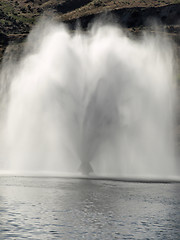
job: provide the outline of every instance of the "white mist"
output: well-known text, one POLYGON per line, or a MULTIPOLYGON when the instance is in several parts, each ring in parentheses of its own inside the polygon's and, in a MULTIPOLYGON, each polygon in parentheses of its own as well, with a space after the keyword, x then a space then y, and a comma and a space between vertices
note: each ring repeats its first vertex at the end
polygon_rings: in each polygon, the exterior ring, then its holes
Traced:
POLYGON ((174 115, 175 93, 174 89, 175 79, 173 56, 172 48, 169 42, 156 36, 145 35, 139 40, 134 40, 126 35, 119 27, 96 25, 88 32, 77 31, 73 34, 67 30, 64 25, 52 24, 39 24, 31 33, 26 44, 24 54, 18 63, 10 62, 3 65, 1 72, 1 147, 0 170, 16 174, 48 174, 52 175, 77 174, 82 163, 88 171, 90 165, 95 175, 108 177, 155 178, 167 179, 178 175, 175 150, 174 123, 174 115), (8 82, 10 87, 4 87, 8 82))

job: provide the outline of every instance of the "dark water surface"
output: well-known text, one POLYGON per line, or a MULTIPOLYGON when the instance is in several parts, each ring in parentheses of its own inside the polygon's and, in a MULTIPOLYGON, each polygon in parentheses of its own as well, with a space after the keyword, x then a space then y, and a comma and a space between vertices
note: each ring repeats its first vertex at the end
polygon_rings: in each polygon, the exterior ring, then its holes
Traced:
POLYGON ((38 178, 0 177, 0 239, 49 239, 65 239, 69 240, 74 239, 100 239, 104 240, 119 239, 164 239, 180 240, 180 184, 131 183, 114 181, 50 178, 38 178))

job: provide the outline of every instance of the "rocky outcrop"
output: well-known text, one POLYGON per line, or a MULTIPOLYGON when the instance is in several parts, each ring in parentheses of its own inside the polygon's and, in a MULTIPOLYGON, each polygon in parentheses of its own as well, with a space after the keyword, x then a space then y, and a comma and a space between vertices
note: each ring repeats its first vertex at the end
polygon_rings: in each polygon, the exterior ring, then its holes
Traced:
POLYGON ((5 34, 0 32, 0 45, 5 46, 7 46, 9 41, 9 37, 5 34))
MULTIPOLYGON (((171 25, 178 24, 178 19, 180 22, 180 4, 171 4, 173 5, 169 5, 161 7, 156 7, 144 8, 140 7, 132 8, 122 8, 117 10, 107 11, 106 14, 111 14, 112 17, 113 15, 113 22, 115 19, 115 21, 123 26, 128 28, 139 27, 145 26, 149 21, 156 20, 156 21, 166 25, 171 25)), ((78 21, 80 21, 83 28, 87 28, 88 24, 93 21, 95 17, 101 16, 101 14, 94 15, 94 14, 90 15, 84 16, 78 19, 78 21)), ((76 19, 72 19, 74 20, 67 21, 72 27, 73 28, 76 24, 76 19)))
POLYGON ((85 5, 91 2, 91 0, 68 0, 70 1, 66 1, 58 4, 55 8, 57 11, 58 12, 62 13, 66 13, 72 11, 85 5))

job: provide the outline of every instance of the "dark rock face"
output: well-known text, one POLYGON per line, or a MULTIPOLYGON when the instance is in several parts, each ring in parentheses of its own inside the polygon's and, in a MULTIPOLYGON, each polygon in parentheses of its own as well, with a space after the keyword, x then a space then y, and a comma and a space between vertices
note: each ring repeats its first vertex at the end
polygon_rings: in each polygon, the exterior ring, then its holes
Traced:
POLYGON ((7 46, 9 41, 9 39, 7 35, 3 33, 0 32, 0 45, 2 45, 7 46))
MULTIPOLYGON (((151 20, 156 19, 156 21, 160 22, 167 25, 176 24, 180 18, 180 4, 173 4, 166 6, 160 7, 142 8, 138 7, 134 8, 124 8, 116 10, 111 11, 111 13, 115 18, 116 22, 127 28, 140 27, 147 24, 148 21, 151 20)), ((79 19, 81 23, 83 28, 87 28, 88 24, 98 15, 87 15, 89 16, 84 16, 79 19)), ((74 27, 76 20, 72 20, 68 23, 73 27, 74 27)))
POLYGON ((56 8, 57 12, 66 13, 72 11, 85 5, 91 2, 91 0, 79 0, 73 1, 75 0, 69 0, 71 1, 66 1, 57 5, 56 8))
POLYGON ((8 45, 9 41, 9 37, 5 34, 1 32, 0 33, 0 61, 2 59, 3 55, 3 54, 5 50, 8 45))

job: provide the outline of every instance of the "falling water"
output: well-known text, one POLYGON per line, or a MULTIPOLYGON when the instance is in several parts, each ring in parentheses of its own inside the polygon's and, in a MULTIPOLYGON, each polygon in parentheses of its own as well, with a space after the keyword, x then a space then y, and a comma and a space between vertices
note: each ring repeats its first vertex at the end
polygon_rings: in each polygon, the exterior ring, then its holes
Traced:
POLYGON ((30 33, 23 53, 19 61, 10 60, 3 64, 1 72, 1 102, 0 143, 1 147, 0 154, 0 168, 2 173, 21 174, 53 175, 74 174, 86 174, 109 177, 158 178, 170 178, 178 175, 176 162, 174 130, 174 90, 175 78, 172 47, 169 41, 154 35, 145 34, 138 40, 127 36, 120 27, 115 26, 95 24, 88 32, 76 31, 72 33, 62 24, 46 23, 40 24, 30 33))

